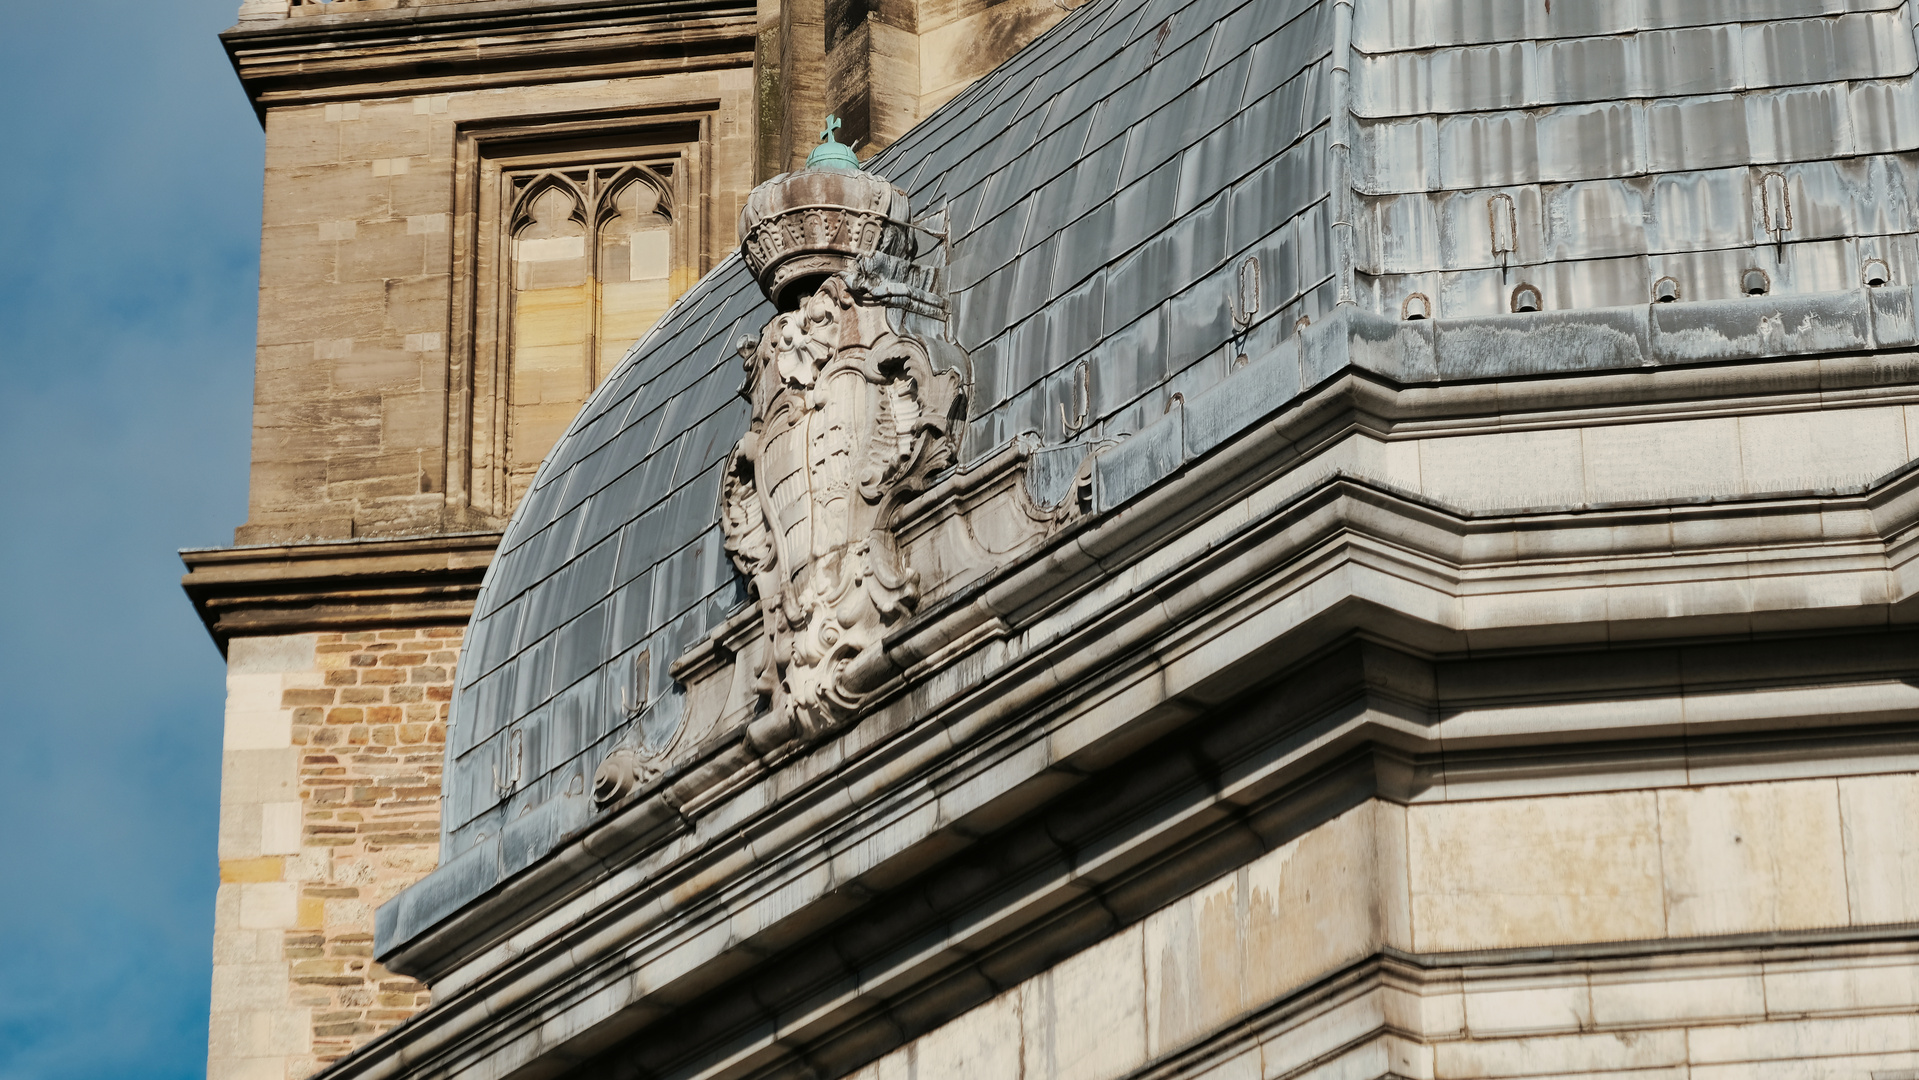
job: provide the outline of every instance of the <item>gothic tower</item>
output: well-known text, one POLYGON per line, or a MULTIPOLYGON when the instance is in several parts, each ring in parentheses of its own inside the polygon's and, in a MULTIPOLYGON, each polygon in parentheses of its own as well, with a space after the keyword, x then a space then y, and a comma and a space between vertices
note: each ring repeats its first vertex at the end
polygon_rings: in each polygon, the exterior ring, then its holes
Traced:
POLYGON ((231 548, 185 551, 187 592, 229 661, 209 1076, 292 1080, 313 1071, 420 1009, 427 991, 372 962, 373 908, 436 866, 441 834, 438 800, 451 679, 472 602, 510 513, 588 395, 678 297, 734 246, 733 221, 753 183, 804 159, 824 112, 838 106, 858 130, 841 133, 868 155, 1066 13, 1049 2, 754 4, 716 0, 247 0, 223 42, 267 135, 250 507, 231 548))

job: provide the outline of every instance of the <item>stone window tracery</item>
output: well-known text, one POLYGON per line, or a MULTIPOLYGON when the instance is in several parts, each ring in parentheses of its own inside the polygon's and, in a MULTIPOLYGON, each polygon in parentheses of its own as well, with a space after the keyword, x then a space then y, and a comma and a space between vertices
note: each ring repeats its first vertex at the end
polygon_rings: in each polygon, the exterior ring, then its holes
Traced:
POLYGON ((499 527, 528 490, 541 462, 596 387, 707 267, 704 185, 710 114, 673 109, 631 117, 592 116, 563 122, 544 120, 532 131, 514 124, 463 129, 457 149, 453 292, 467 301, 456 307, 450 341, 452 393, 448 498, 477 527, 499 527))
POLYGON ((627 349, 659 319, 672 299, 673 265, 671 180, 654 169, 631 163, 566 170, 528 172, 509 176, 512 203, 509 425, 507 445, 508 497, 515 502, 529 484, 541 458, 563 432, 594 387, 615 367, 627 349))

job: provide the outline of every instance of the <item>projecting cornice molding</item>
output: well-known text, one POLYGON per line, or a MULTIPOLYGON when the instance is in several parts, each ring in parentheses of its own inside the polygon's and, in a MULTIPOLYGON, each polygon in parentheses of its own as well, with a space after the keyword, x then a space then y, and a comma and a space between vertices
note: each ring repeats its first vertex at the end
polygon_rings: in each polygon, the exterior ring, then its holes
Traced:
MULTIPOLYGON (((333 1077, 501 1075, 534 1062, 582 1062, 613 1045, 650 1074, 742 1078, 805 1063, 841 1073, 1225 870, 1367 799, 1434 800, 1467 779, 1477 797, 1548 770, 1562 778, 1660 762, 1736 775, 1769 740, 1831 737, 1839 755, 1910 753, 1919 705, 1912 631, 1860 639, 1827 634, 1915 620, 1919 472, 1907 470, 1850 489, 1530 511, 1462 512, 1335 466, 1342 448, 1414 425, 1500 423, 1499 394, 1524 394, 1539 415, 1682 415, 1764 390, 1775 407, 1796 389, 1751 365, 1684 373, 1684 392, 1621 397, 1624 376, 1401 390, 1366 376, 1343 375, 1111 513, 1075 523, 1041 549, 927 607, 886 637, 872 701, 854 725, 790 761, 761 760, 737 725, 704 741, 537 862, 515 864, 514 850, 545 850, 507 832, 460 855, 380 912, 379 954, 391 967, 432 981, 436 1006, 328 1072, 333 1077), (1502 654, 1561 648, 1555 686, 1499 674, 1502 654), (991 889, 932 871, 968 859, 995 866, 991 889), (1062 798, 1101 784, 1100 814, 1078 816, 1062 798), (1633 710, 1569 708, 1580 696, 1634 698, 1633 710), (1687 654, 1687 663, 1621 659, 1621 650, 1687 654)), ((1807 391, 1830 405, 1850 393, 1845 359, 1817 361, 1807 391)), ((714 679, 733 659, 712 649, 696 666, 714 679)), ((1872 400, 1874 359, 1863 360, 1855 390, 1872 400)))
POLYGON ((259 114, 269 106, 356 100, 370 93, 385 97, 751 65, 755 27, 755 8, 716 0, 576 0, 539 4, 514 0, 452 3, 275 20, 246 21, 222 34, 222 43, 259 114))
POLYGON ((179 553, 188 570, 181 583, 222 653, 233 636, 431 625, 462 625, 471 617, 475 596, 501 537, 496 531, 439 536, 183 550, 179 553))

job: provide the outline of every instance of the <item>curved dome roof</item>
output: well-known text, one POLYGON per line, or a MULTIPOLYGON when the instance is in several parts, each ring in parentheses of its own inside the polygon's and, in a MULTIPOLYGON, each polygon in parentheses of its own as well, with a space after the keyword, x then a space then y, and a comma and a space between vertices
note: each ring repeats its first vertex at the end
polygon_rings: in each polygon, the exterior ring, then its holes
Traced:
MULTIPOLYGON (((1503 313, 1520 275, 1548 310, 1646 303, 1653 280, 1673 277, 1688 299, 1739 295, 1739 269, 1761 258, 1778 290, 1855 286, 1860 259, 1887 260, 1894 280, 1914 280, 1913 247, 1857 239, 1910 231, 1911 162, 1896 153, 1919 144, 1912 14, 1891 0, 1779 0, 1743 5, 1628 2, 1547 6, 1474 0, 1359 0, 1345 28, 1332 0, 1094 0, 941 109, 865 166, 910 193, 914 217, 946 213, 954 336, 972 358, 965 462, 1029 431, 1058 454, 1041 454, 1033 472, 1058 495, 1089 444, 1141 432, 1310 325, 1332 317, 1338 301, 1383 320, 1503 313), (1798 216, 1784 233, 1783 198, 1798 216)), ((587 820, 592 769, 621 738, 661 746, 676 736, 682 704, 667 665, 747 598, 722 548, 717 515, 720 464, 748 424, 735 343, 775 313, 736 254, 685 295, 603 384, 550 455, 511 523, 482 590, 459 670, 444 808, 446 897, 425 906, 443 911, 538 857, 587 820)), ((1315 381, 1310 361, 1287 381, 1260 383, 1259 413, 1315 381)))
MULTIPOLYGON (((1089 411, 1103 418, 1086 436, 1130 429, 1152 407, 1145 393, 1172 380, 1199 383, 1191 368, 1235 336, 1224 299, 1190 288, 1225 263, 1229 234, 1282 251, 1290 269, 1270 294, 1276 312, 1325 279, 1330 259, 1324 228, 1287 224, 1324 205, 1326 6, 1301 0, 1103 1, 1085 6, 865 166, 910 193, 915 217, 949 210, 955 336, 971 355, 974 385, 963 457, 971 460, 1027 429, 1066 444, 1060 418, 1077 362, 1098 347, 1103 378, 1091 382, 1089 411), (1314 237, 1300 261, 1293 236, 1314 237), (1290 264, 1307 263, 1303 288, 1290 264)), ((448 860, 549 802, 578 803, 572 812, 542 812, 525 844, 541 849, 583 821, 592 770, 628 734, 658 746, 674 736, 682 704, 667 665, 747 598, 722 548, 718 525, 719 465, 748 425, 736 340, 757 332, 774 311, 736 254, 686 294, 601 386, 551 453, 510 525, 482 590, 460 665, 443 816, 448 860), (646 654, 645 702, 629 690, 639 655, 646 654)))

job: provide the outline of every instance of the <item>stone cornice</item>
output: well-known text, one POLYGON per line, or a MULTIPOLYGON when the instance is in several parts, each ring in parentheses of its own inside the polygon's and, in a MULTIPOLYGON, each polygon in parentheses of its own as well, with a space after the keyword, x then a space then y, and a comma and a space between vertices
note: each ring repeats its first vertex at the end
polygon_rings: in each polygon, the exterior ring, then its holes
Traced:
POLYGON ((270 106, 358 99, 369 94, 391 96, 750 65, 756 9, 723 0, 566 0, 559 2, 490 0, 243 23, 221 34, 223 44, 258 114, 270 106))
MULTIPOLYGON (((1439 1039, 1460 1037, 1463 1017, 1440 1008, 1381 1006, 1381 996, 1398 996, 1404 1004, 1424 1004, 1466 988, 1489 994, 1534 991, 1556 979, 1604 978, 1615 986, 1673 978, 1674 969, 1733 980, 1763 968, 1773 980, 1789 980, 1798 972, 1839 962, 1912 958, 1919 953, 1919 926, 1898 924, 1873 927, 1634 941, 1537 949, 1502 949, 1471 953, 1410 952, 1388 946, 1339 968, 1142 1068, 1122 1075, 1121 1080, 1163 1080, 1201 1076, 1250 1049, 1266 1048, 1264 1064, 1270 1075, 1297 1075, 1364 1047, 1378 1038, 1439 1039), (1327 1047, 1329 1028, 1346 1037, 1337 1046, 1327 1047), (1331 1015, 1343 1012, 1346 1023, 1329 1022, 1331 1015)), ((1835 996, 1828 1015, 1898 1014, 1896 1007, 1861 1008, 1835 996)), ((1721 1019, 1729 1026, 1758 1016, 1721 1019)), ((1536 1028, 1526 1033, 1543 1042, 1536 1028)))
POLYGON ((223 654, 231 636, 425 625, 462 625, 471 617, 473 603, 501 536, 496 531, 410 538, 349 540, 180 551, 188 570, 181 583, 223 654))
MULTIPOLYGON (((1795 492, 1718 501, 1465 514, 1359 477, 1310 468, 1350 440, 1448 412, 1373 379, 1343 376, 1116 513, 1087 521, 1033 556, 938 603, 888 639, 896 680, 856 727, 773 769, 725 734, 528 869, 458 911, 422 917, 383 908, 382 954, 392 967, 432 978, 442 998, 423 1016, 333 1067, 328 1076, 450 1076, 585 1058, 669 1015, 734 1016, 756 1032, 652 1028, 644 1069, 741 1078, 809 1059, 831 1072, 1101 933, 1210 873, 1365 798, 1432 799, 1452 769, 1469 768, 1482 793, 1501 771, 1614 769, 1619 747, 1670 757, 1751 755, 1751 745, 1831 721, 1834 694, 1852 694, 1853 753, 1886 754, 1919 707, 1898 649, 1868 658, 1849 640, 1823 650, 1791 636, 1904 623, 1918 592, 1907 538, 1919 516, 1919 475, 1907 470, 1849 491, 1795 492), (1719 719, 1686 718, 1687 696, 1718 694, 1709 665, 1691 664, 1689 682, 1623 688, 1594 672, 1592 685, 1663 704, 1623 716, 1495 706, 1437 689, 1434 659, 1514 649, 1627 647, 1634 641, 1752 642, 1769 636, 1768 688, 1711 698, 1719 719), (1043 849, 989 895, 915 893, 930 870, 983 845, 982 857, 1043 849), (1128 791, 1104 820, 1050 821, 997 833, 1083 784, 1111 782, 1128 791), (1533 597, 1578 587, 1602 606, 1576 620, 1533 597), (821 938, 857 914, 860 944, 821 938), (917 662, 959 640, 969 646, 930 671, 917 662), (1739 521, 1766 521, 1741 542, 1739 521), (772 986, 814 987, 780 999, 772 986)), ((1762 372, 1720 368, 1671 400, 1697 403, 1700 388, 1780 391, 1762 372)), ((1580 394, 1568 382, 1553 407, 1610 412, 1619 389, 1591 376, 1580 394)), ((1496 415, 1503 387, 1439 388, 1482 411, 1496 415)), ((1847 365, 1832 359, 1814 385, 1846 393, 1847 365)), ((1866 366, 1852 388, 1873 393, 1866 366)), ((457 859, 440 872, 482 871, 457 859)))

